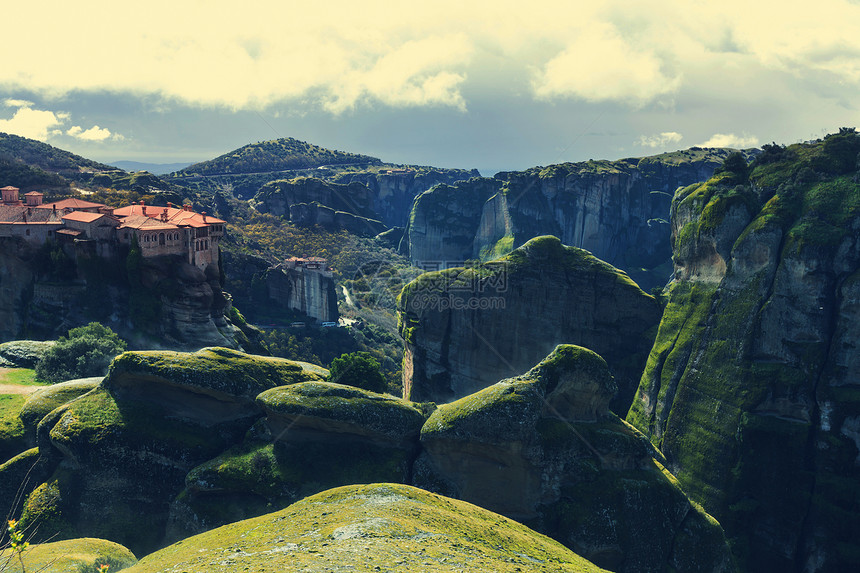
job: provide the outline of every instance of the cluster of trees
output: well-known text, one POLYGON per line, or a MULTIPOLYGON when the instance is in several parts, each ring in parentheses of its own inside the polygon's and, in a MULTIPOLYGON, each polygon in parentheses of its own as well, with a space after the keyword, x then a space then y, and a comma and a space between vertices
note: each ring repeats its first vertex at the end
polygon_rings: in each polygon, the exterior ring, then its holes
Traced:
POLYGON ((87 325, 69 330, 67 336, 59 338, 54 346, 47 351, 36 365, 36 377, 47 382, 59 382, 79 378, 97 376, 105 374, 112 359, 126 350, 127 345, 118 335, 109 328, 93 321, 87 325))
POLYGON ((79 172, 81 167, 86 170, 110 170, 115 168, 85 158, 41 142, 12 134, 0 133, 0 154, 10 157, 49 172, 79 172))
POLYGON ((250 144, 211 160, 194 164, 178 173, 189 175, 193 174, 208 175, 243 173, 251 173, 311 168, 319 166, 333 164, 380 163, 380 160, 369 156, 327 149, 291 138, 280 139, 250 144))

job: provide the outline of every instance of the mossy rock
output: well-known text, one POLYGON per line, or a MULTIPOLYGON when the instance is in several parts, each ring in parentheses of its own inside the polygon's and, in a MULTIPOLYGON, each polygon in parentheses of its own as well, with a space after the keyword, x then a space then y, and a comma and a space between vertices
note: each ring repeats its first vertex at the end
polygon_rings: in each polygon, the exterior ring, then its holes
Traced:
MULTIPOLYGON (((67 540, 31 545, 23 554, 24 569, 17 559, 10 561, 3 569, 4 573, 20 573, 38 571, 49 573, 98 573, 100 565, 108 565, 110 572, 122 570, 137 563, 137 559, 131 551, 119 544, 102 539, 88 538, 79 538, 67 540)), ((5 563, 5 554, 0 560, 0 564, 5 563)))
POLYGON ((665 460, 643 434, 607 410, 614 385, 606 363, 595 353, 577 346, 560 345, 553 353, 526 374, 499 383, 460 400, 437 407, 422 429, 421 439, 424 450, 416 463, 414 483, 463 499, 520 520, 555 539, 600 566, 619 572, 660 571, 733 571, 729 551, 719 524, 690 502, 676 480, 663 466, 665 460), (704 557, 674 552, 676 536, 698 534, 704 557))
POLYGON ((237 396, 252 397, 269 388, 308 380, 323 379, 320 375, 305 370, 301 365, 285 359, 252 355, 221 347, 205 348, 193 353, 166 351, 144 351, 126 352, 116 358, 111 365, 103 386, 109 389, 123 387, 129 379, 155 381, 197 390, 202 393, 213 393, 237 396))
POLYGON ((87 378, 67 381, 42 388, 29 395, 20 412, 21 419, 25 427, 29 431, 35 432, 35 428, 44 416, 56 408, 88 392, 98 386, 104 377, 87 378))
POLYGON ((151 551, 161 544, 168 515, 168 505, 183 488, 185 476, 191 468, 214 457, 241 439, 253 419, 188 416, 176 416, 173 405, 151 400, 139 400, 117 395, 99 386, 87 394, 50 412, 40 423, 37 430, 39 447, 48 457, 62 462, 57 472, 29 497, 23 516, 33 523, 42 523, 39 532, 46 537, 56 534, 64 537, 84 535, 110 539, 119 542, 137 552, 151 551))
POLYGON ((16 519, 20 516, 24 502, 31 491, 47 479, 52 470, 48 461, 40 457, 38 448, 32 448, 15 456, 4 463, 0 464, 0 514, 16 519))
POLYGON ((341 487, 314 495, 277 512, 232 524, 189 538, 145 557, 135 566, 128 569, 129 573, 173 570, 179 565, 188 570, 209 572, 247 570, 260 571, 306 570, 383 571, 398 569, 429 572, 480 571, 498 573, 520 571, 597 572, 602 570, 554 541, 502 516, 462 501, 447 498, 405 485, 389 484, 373 484, 341 487))
POLYGON ((55 344, 55 341, 45 341, 20 340, 7 342, 0 344, 0 366, 9 367, 30 368, 34 368, 37 362, 41 359, 45 352, 55 344))
POLYGON ((26 397, 22 395, 6 395, 0 394, 0 463, 5 461, 32 446, 27 439, 25 426, 20 417, 20 413, 26 401, 26 397))
POLYGON ((332 487, 361 483, 409 481, 412 462, 419 447, 419 432, 426 417, 418 405, 398 398, 344 385, 322 382, 308 382, 271 389, 261 394, 258 399, 268 418, 258 421, 243 443, 192 469, 185 479, 186 487, 173 504, 170 534, 175 538, 233 521, 261 514, 332 487))
MULTIPOLYGON (((297 430, 314 430, 335 434, 348 434, 370 438, 396 445, 412 442, 417 444, 417 438, 426 417, 416 404, 390 395, 381 394, 351 386, 327 382, 306 382, 272 389, 260 394, 256 399, 268 415, 271 431, 278 434, 288 428, 297 430)), ((285 434, 275 439, 290 440, 289 436, 285 434)))

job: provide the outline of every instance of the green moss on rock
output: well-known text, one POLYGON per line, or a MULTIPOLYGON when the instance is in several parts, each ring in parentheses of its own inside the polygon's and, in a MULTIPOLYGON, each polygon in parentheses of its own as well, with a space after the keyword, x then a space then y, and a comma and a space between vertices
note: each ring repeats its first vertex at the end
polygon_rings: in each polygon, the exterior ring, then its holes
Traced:
POLYGON ((56 408, 88 392, 98 386, 103 379, 102 377, 96 377, 70 381, 52 385, 38 390, 29 396, 21 410, 20 416, 26 428, 32 432, 43 417, 56 408))
POLYGON ((374 484, 342 487, 314 495, 278 512, 222 527, 182 541, 146 557, 127 571, 163 571, 180 564, 189 570, 222 571, 250 570, 263 571, 301 570, 305 569, 371 571, 403 569, 429 572, 478 571, 508 572, 534 570, 569 572, 603 571, 556 542, 504 517, 461 501, 447 498, 405 485, 374 484))
MULTIPOLYGON (((98 573, 98 566, 108 565, 111 572, 122 570, 138 562, 131 551, 119 544, 102 539, 88 538, 79 538, 31 545, 24 554, 24 570, 17 560, 12 560, 2 571, 10 573, 20 573, 38 571, 54 573, 98 573)), ((0 562, 5 562, 5 557, 0 562)))
POLYGON ((320 375, 304 370, 301 365, 285 359, 252 355, 225 348, 214 347, 203 349, 193 353, 165 351, 144 351, 126 352, 115 359, 110 368, 104 384, 109 389, 121 384, 127 377, 169 380, 174 384, 200 388, 238 396, 255 396, 267 388, 316 379, 323 379, 320 375))

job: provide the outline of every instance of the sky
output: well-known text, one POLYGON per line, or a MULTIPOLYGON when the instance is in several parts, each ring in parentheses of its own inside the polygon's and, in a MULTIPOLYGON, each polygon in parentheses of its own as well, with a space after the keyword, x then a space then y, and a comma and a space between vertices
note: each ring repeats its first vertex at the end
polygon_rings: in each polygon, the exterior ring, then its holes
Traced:
POLYGON ((35 0, 4 5, 5 38, 0 53, 0 131, 37 139, 99 161, 193 162, 212 158, 249 143, 289 136, 332 149, 372 155, 389 162, 478 169, 485 174, 562 162, 644 156, 694 146, 748 147, 808 140, 860 123, 860 0, 758 2, 754 0, 505 1, 363 2, 224 1, 153 1, 137 4, 83 0, 69 2, 35 0))

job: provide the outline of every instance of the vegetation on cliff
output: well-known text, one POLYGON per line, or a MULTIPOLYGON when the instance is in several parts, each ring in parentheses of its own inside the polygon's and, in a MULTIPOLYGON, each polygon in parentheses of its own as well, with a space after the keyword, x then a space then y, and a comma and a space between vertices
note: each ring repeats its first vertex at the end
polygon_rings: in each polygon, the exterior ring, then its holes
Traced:
POLYGON ((363 155, 331 150, 291 138, 280 139, 249 144, 208 161, 199 162, 177 172, 178 176, 251 173, 312 168, 325 165, 360 164, 371 164, 382 163, 379 159, 363 155))
POLYGON ((42 380, 48 382, 58 382, 80 378, 102 375, 106 373, 109 365, 115 357, 125 351, 127 344, 109 328, 93 321, 87 325, 69 330, 67 336, 61 337, 45 353, 36 365, 36 374, 42 380))
POLYGON ((860 530, 857 421, 860 417, 860 399, 856 390, 857 363, 852 354, 857 342, 858 242, 860 223, 860 192, 858 164, 860 134, 846 128, 819 141, 788 146, 770 145, 749 166, 733 157, 711 180, 678 191, 673 202, 672 217, 676 279, 628 420, 658 444, 685 489, 724 525, 741 569, 751 571, 813 567, 817 571, 842 571, 860 567, 860 550, 850 531, 860 530))

